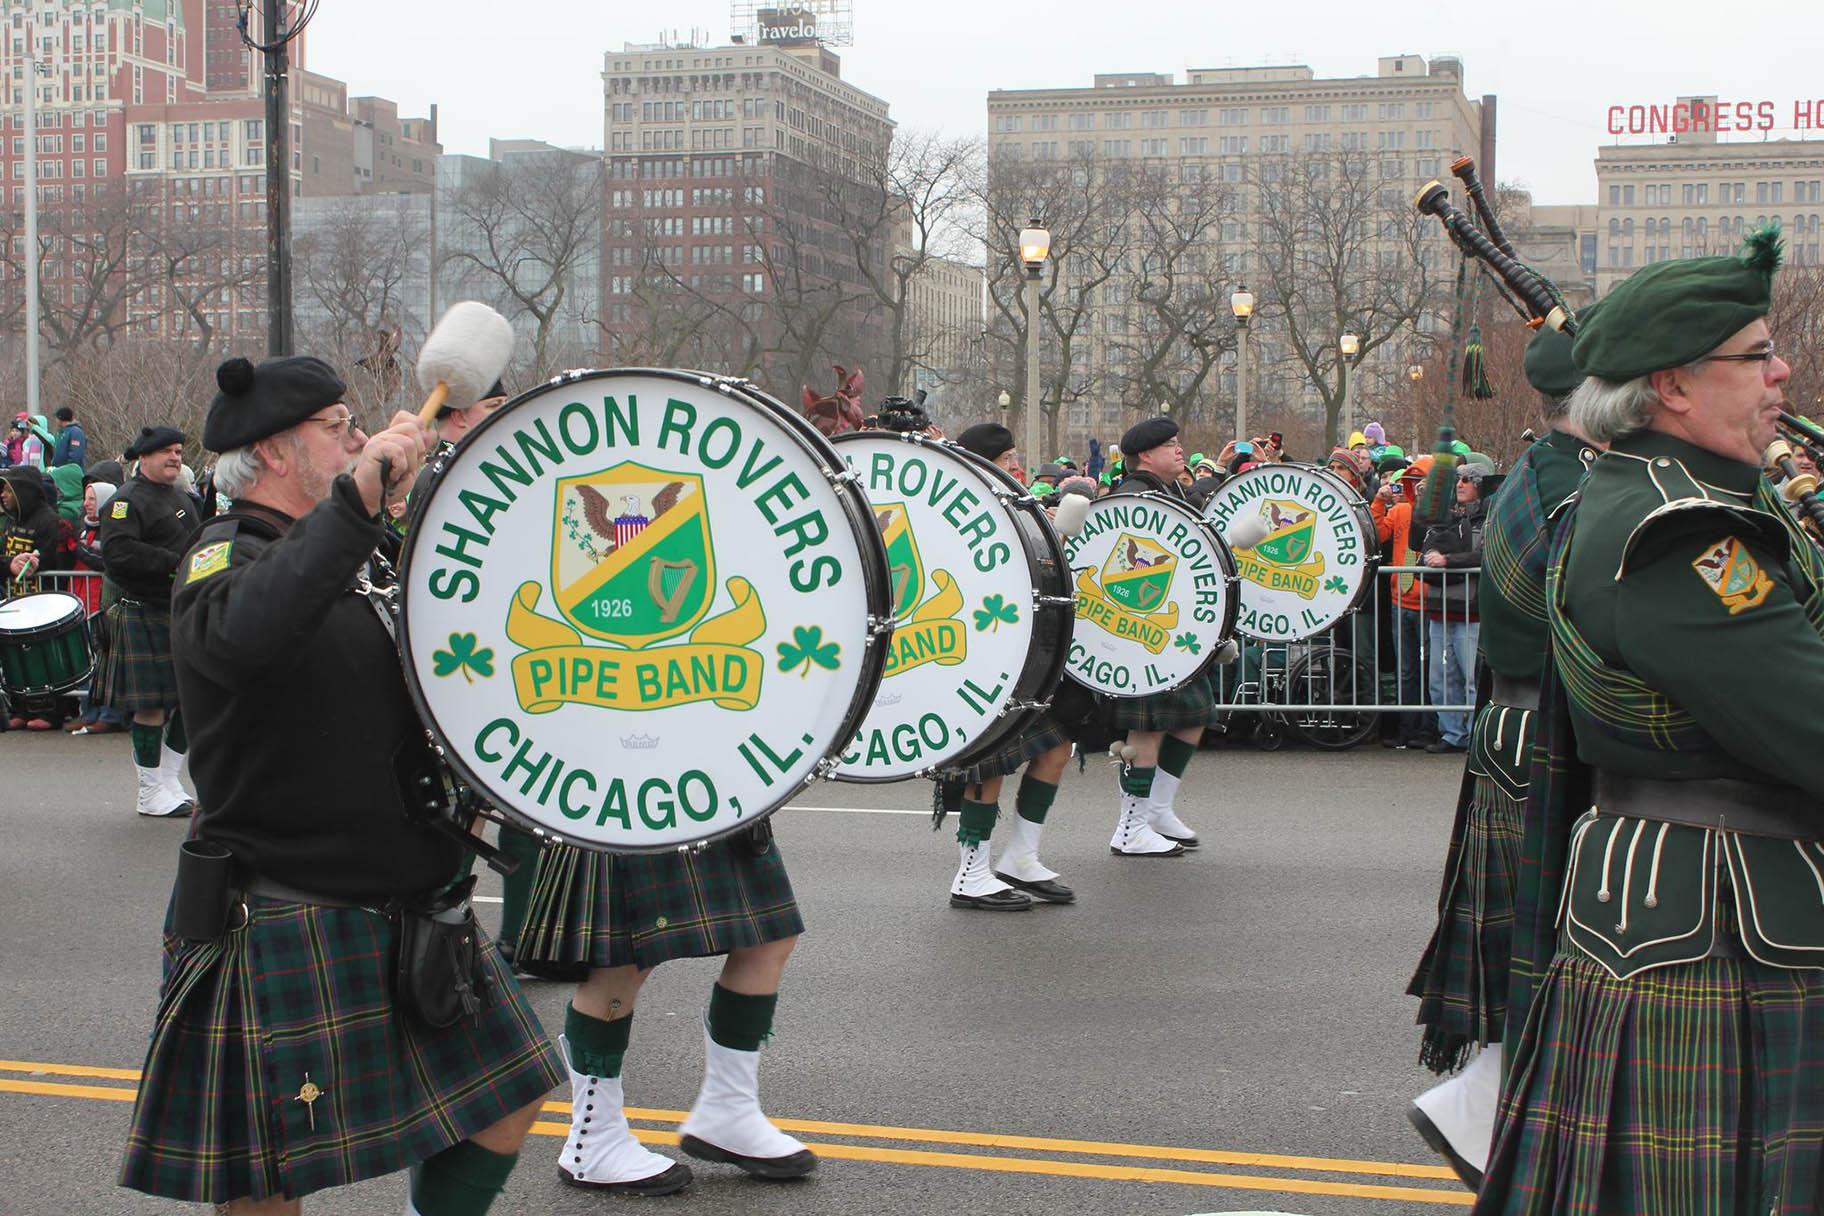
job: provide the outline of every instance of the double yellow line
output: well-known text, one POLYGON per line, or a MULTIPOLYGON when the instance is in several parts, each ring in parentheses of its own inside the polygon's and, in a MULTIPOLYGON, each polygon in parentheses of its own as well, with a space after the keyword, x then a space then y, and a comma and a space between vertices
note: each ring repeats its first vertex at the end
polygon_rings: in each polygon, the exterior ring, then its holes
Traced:
MULTIPOLYGON (((971 1132, 800 1119, 774 1119, 784 1131, 826 1139, 806 1142, 823 1158, 1112 1181, 1159 1182, 1237 1190, 1361 1198, 1468 1207, 1474 1202, 1447 1168, 1439 1166, 971 1132), (1220 1166, 1291 1173, 1247 1173, 1074 1159, 1078 1157, 1220 1166), (995 1150, 1003 1152, 960 1152, 848 1142, 854 1140, 995 1150), (1424 1180, 1445 1185, 1423 1186, 1344 1180, 1352 1177, 1424 1180)), ((140 1073, 135 1070, 66 1064, 0 1060, 0 1093, 123 1102, 132 1102, 140 1073)), ((629 1121, 666 1127, 635 1126, 635 1136, 646 1144, 675 1145, 680 1137, 674 1129, 687 1112, 628 1107, 629 1121)), ((534 1123, 533 1133, 561 1138, 568 1134, 569 1102, 551 1101, 542 1109, 565 1120, 534 1123)))

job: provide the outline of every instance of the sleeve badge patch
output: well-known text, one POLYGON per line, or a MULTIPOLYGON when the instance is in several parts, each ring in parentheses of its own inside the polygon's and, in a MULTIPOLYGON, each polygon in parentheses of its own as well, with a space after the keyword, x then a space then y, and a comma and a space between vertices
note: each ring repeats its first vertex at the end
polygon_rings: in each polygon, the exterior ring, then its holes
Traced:
POLYGON ((1731 616, 1762 604, 1774 585, 1747 547, 1734 537, 1729 537, 1706 549, 1690 564, 1709 589, 1727 606, 1731 616))
POLYGON ((128 513, 129 505, 128 501, 118 501, 112 504, 111 513, 111 517, 117 520, 126 518, 128 513))
POLYGON ((232 541, 220 541, 201 547, 191 555, 185 580, 186 584, 195 583, 228 568, 232 545, 232 541))

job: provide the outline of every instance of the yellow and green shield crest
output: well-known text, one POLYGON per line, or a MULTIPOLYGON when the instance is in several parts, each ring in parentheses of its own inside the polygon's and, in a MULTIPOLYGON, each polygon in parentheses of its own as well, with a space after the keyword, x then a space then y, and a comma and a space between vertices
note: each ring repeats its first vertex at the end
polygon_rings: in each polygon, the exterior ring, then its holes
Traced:
POLYGON ((716 586, 713 548, 702 477, 626 462, 601 471, 558 480, 552 558, 552 584, 556 606, 569 623, 590 636, 636 648, 688 632, 706 614, 716 586))
POLYGON ((909 513, 904 503, 881 503, 873 507, 876 522, 881 532, 890 570, 894 618, 902 621, 908 618, 917 605, 925 582, 922 560, 910 522, 909 513))
POLYGON ((1261 513, 1271 529, 1266 537, 1256 545, 1254 551, 1258 557, 1275 564, 1289 566, 1301 564, 1309 558, 1315 540, 1316 524, 1315 512, 1295 501, 1269 500, 1262 506, 1261 513))
POLYGON ((1154 541, 1124 533, 1118 538, 1102 572, 1102 586, 1107 598, 1129 611, 1143 614, 1158 611, 1165 602, 1175 570, 1176 557, 1154 541))

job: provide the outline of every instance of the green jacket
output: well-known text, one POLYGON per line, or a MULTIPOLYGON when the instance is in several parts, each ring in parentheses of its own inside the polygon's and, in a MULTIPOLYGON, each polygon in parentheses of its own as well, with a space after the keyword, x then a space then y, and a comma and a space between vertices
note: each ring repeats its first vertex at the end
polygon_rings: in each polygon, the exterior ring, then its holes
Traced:
POLYGON ((1595 449, 1563 431, 1553 430, 1523 453, 1488 506, 1479 594, 1480 645, 1491 670, 1514 679, 1538 680, 1545 660, 1547 633, 1545 583, 1554 520, 1560 508, 1574 495, 1596 455, 1595 449))

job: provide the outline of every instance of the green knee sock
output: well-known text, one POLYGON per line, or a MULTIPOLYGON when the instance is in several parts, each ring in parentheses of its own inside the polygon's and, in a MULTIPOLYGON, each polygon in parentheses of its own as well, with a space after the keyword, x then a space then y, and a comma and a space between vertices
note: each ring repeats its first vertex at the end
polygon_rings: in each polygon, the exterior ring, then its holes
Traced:
POLYGON ((466 1139, 429 1158, 413 1170, 410 1188, 412 1204, 422 1216, 484 1216, 494 1199, 502 1191, 519 1155, 495 1153, 466 1139))
POLYGON ((630 1040, 631 1015, 609 1021, 581 1013, 572 1004, 566 1007, 564 1035, 568 1043, 572 1066, 585 1075, 612 1078, 621 1075, 624 1056, 630 1040))
POLYGON ((770 1036, 778 998, 777 994, 753 995, 737 993, 717 983, 713 988, 707 1015, 707 1027, 710 1038, 719 1045, 735 1050, 755 1052, 770 1036))
POLYGON ((973 801, 965 798, 961 805, 957 841, 964 845, 973 845, 989 840, 998 814, 998 804, 973 801))
POLYGON ((1035 777, 1029 773, 1023 776, 1016 798, 1016 809, 1020 818, 1036 824, 1043 824, 1058 792, 1058 785, 1035 777))
POLYGON ((1162 740, 1159 752, 1158 766, 1175 778, 1182 778, 1191 760, 1195 756, 1197 749, 1194 745, 1168 733, 1162 740))
POLYGON ((173 709, 169 714, 164 734, 164 743, 176 754, 183 755, 187 753, 187 736, 181 711, 173 709))
POLYGON ((499 832, 499 849, 507 856, 519 862, 518 869, 503 878, 502 912, 497 940, 501 943, 516 948, 536 873, 541 846, 536 838, 529 833, 504 825, 499 832))
POLYGON ((1121 778, 1121 785, 1124 793, 1143 798, 1148 797, 1152 788, 1155 771, 1154 767, 1129 766, 1124 769, 1121 778))
POLYGON ((144 724, 134 721, 130 729, 135 764, 143 768, 158 768, 161 757, 160 746, 162 726, 144 724))

